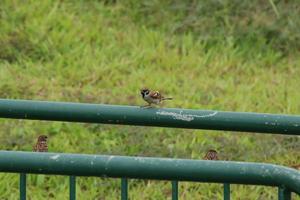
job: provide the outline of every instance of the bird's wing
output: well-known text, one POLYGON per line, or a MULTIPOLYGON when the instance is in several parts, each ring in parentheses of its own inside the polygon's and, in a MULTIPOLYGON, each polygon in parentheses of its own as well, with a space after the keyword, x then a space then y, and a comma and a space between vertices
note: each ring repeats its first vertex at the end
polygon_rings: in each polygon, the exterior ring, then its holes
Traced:
POLYGON ((206 160, 218 160, 218 156, 216 152, 210 151, 209 152, 208 151, 206 155, 205 155, 203 159, 206 160))
POLYGON ((162 96, 161 95, 158 91, 151 91, 149 95, 151 98, 156 99, 161 99, 162 96))

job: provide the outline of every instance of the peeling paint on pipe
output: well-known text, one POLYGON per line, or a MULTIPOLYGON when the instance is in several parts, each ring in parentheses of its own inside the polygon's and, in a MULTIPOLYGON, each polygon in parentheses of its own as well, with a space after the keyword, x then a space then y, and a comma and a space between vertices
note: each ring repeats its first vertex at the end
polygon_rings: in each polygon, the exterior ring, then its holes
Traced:
POLYGON ((81 103, 52 102, 44 101, 14 100, 0 99, 0 118, 6 118, 40 120, 56 121, 79 122, 92 123, 115 124, 166 127, 180 128, 201 129, 215 130, 236 131, 250 132, 269 133, 291 135, 300 135, 300 115, 286 115, 268 114, 237 112, 229 112, 185 109, 165 108, 142 108, 135 106, 125 106, 81 103))
POLYGON ((243 162, 198 160, 140 157, 116 156, 77 154, 53 153, 22 152, 14 151, 0 151, 0 171, 2 172, 47 174, 60 175, 90 176, 120 178, 153 179, 163 180, 196 181, 222 183, 227 182, 239 184, 249 184, 273 186, 285 186, 295 193, 300 194, 300 172, 296 170, 281 166, 269 164, 243 162))

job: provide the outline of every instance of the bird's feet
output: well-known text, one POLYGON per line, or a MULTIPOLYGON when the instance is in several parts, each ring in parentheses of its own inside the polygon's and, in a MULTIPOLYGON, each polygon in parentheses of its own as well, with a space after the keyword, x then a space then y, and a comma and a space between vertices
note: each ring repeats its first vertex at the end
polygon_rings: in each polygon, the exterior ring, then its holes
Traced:
POLYGON ((149 105, 140 106, 140 108, 145 109, 154 108, 150 105, 152 104, 147 104, 149 105))

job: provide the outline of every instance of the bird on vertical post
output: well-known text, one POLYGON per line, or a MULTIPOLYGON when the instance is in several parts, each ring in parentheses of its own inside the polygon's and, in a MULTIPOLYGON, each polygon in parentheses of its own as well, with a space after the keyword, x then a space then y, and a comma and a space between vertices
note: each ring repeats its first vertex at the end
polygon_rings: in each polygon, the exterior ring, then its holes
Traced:
POLYGON ((33 151, 38 152, 48 152, 48 148, 47 141, 48 137, 45 135, 40 135, 37 140, 37 142, 33 147, 33 151))
MULTIPOLYGON (((36 152, 48 152, 48 147, 47 142, 48 136, 44 135, 39 135, 41 136, 38 136, 37 142, 33 147, 33 151, 36 152)), ((45 175, 41 175, 43 174, 40 175, 35 178, 37 179, 34 179, 36 183, 37 184, 42 182, 50 180, 49 179, 49 177, 45 177, 45 175)), ((48 190, 47 188, 46 186, 46 190, 48 190)), ((49 195, 52 194, 51 192, 49 195)))
POLYGON ((218 160, 218 155, 216 154, 218 154, 216 150, 210 149, 206 154, 203 159, 206 160, 218 160))

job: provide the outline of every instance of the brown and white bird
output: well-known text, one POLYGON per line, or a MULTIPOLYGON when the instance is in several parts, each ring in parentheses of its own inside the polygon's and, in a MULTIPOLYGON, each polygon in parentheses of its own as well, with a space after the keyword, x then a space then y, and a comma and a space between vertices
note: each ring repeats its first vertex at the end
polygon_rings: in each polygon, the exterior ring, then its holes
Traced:
POLYGON ((292 165, 291 167, 295 169, 300 170, 300 164, 296 165, 292 165))
POLYGON ((48 148, 47 141, 48 137, 45 135, 40 135, 38 138, 37 142, 35 146, 33 146, 33 151, 38 152, 48 152, 48 148))
POLYGON ((203 159, 206 160, 218 160, 218 158, 217 151, 212 149, 210 150, 206 153, 206 154, 203 159))
POLYGON ((165 97, 161 95, 162 94, 157 91, 152 91, 146 88, 140 90, 142 97, 148 104, 147 106, 151 106, 151 104, 158 104, 165 100, 170 100, 174 99, 170 97, 165 97))

